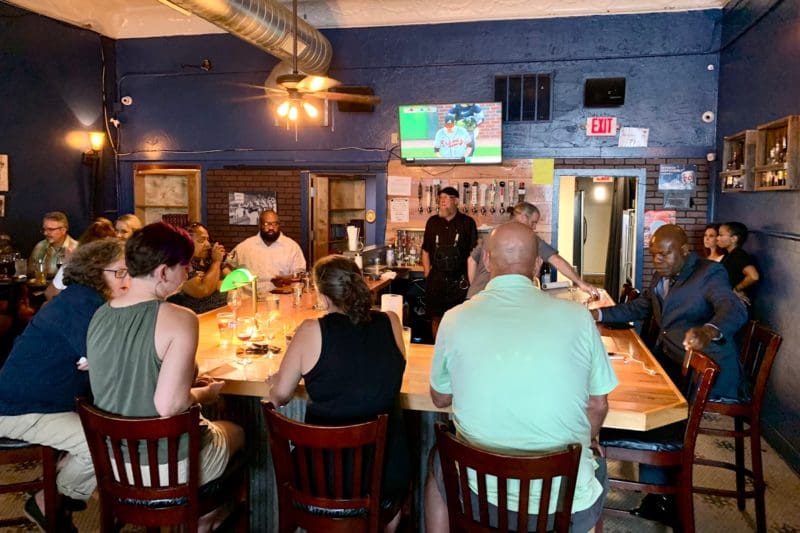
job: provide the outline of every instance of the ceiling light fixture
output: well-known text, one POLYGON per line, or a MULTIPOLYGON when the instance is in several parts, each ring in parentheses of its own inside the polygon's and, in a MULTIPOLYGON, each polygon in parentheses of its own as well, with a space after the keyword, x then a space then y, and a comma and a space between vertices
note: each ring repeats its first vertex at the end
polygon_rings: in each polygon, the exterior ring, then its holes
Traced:
POLYGON ((279 83, 285 87, 288 93, 286 99, 276 107, 276 114, 281 118, 286 118, 290 121, 296 123, 299 115, 299 108, 301 104, 305 113, 309 118, 313 119, 319 116, 319 110, 312 104, 304 99, 296 87, 306 76, 298 73, 297 64, 298 47, 297 24, 297 0, 293 0, 293 27, 292 31, 293 65, 293 69, 292 73, 278 78, 279 83))

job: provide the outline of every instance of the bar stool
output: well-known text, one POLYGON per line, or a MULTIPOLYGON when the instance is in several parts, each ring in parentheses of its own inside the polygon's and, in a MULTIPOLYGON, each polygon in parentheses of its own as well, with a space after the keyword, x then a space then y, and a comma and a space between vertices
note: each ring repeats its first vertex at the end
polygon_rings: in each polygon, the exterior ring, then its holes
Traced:
POLYGON ((187 531, 197 531, 199 518, 227 503, 233 504, 233 512, 218 529, 233 527, 232 521, 237 520, 235 531, 247 532, 249 528, 249 482, 245 462, 241 454, 232 457, 221 477, 199 486, 201 437, 199 426, 199 405, 193 405, 188 411, 169 417, 136 418, 114 415, 93 407, 83 399, 77 399, 77 406, 95 468, 100 498, 100 527, 102 533, 116 532, 122 523, 146 527, 148 531, 158 531, 159 527, 184 525, 187 531), (179 472, 179 457, 180 443, 188 439, 188 450, 185 475, 179 472), (160 447, 167 454, 166 468, 161 467, 160 447), (141 453, 130 453, 130 449, 138 449, 141 453))
MULTIPOLYGON (((25 441, 5 438, 0 438, 0 465, 11 465, 24 462, 33 461, 42 462, 42 475, 35 480, 0 484, 0 494, 44 491, 46 528, 49 533, 56 533, 58 514, 57 509, 58 495, 56 483, 58 451, 52 448, 29 443, 25 441)), ((25 524, 30 522, 25 516, 19 516, 0 520, 0 527, 25 524)))
POLYGON ((712 398, 707 402, 705 411, 733 418, 734 429, 719 429, 701 426, 699 432, 704 434, 734 438, 735 448, 735 463, 723 461, 697 458, 696 464, 735 471, 737 485, 735 490, 695 486, 693 490, 697 493, 736 498, 738 509, 745 510, 745 498, 754 498, 755 505, 757 533, 766 533, 765 498, 765 486, 761 454, 761 411, 763 399, 771 369, 783 338, 773 331, 755 321, 750 321, 746 327, 740 358, 750 389, 749 397, 741 399, 712 398), (744 462, 745 448, 744 440, 749 437, 750 445, 752 470, 747 469, 744 462), (745 476, 752 480, 753 490, 745 490, 745 476), (744 428, 745 422, 749 428, 744 428))
POLYGON ((334 427, 310 425, 292 420, 278 413, 271 402, 262 401, 262 408, 269 434, 269 442, 277 484, 279 509, 279 533, 291 533, 300 527, 312 533, 378 533, 396 514, 398 506, 391 509, 379 500, 388 416, 380 415, 373 421, 356 425, 334 427))
POLYGON ((569 532, 573 500, 582 448, 578 442, 566 446, 564 450, 544 454, 524 456, 511 456, 478 449, 459 440, 445 424, 437 423, 436 436, 445 487, 450 530, 467 532, 528 531, 530 518, 536 515, 536 532, 552 531, 548 528, 549 517, 548 512, 552 493, 557 499, 553 532, 569 532), (519 481, 517 524, 509 524, 507 484, 509 480, 519 481), (496 477, 497 489, 497 523, 493 524, 490 517, 487 488, 488 477, 496 477), (541 495, 538 509, 528 509, 530 485, 533 480, 541 480, 541 495), (474 472, 477 479, 477 495, 469 487, 468 472, 474 472), (558 493, 554 493, 553 478, 561 478, 558 493))
MULTIPOLYGON (((619 478, 609 478, 609 486, 616 489, 642 491, 654 494, 672 494, 676 496, 679 514, 678 519, 683 533, 694 533, 694 518, 692 494, 692 476, 696 439, 702 417, 712 383, 719 371, 719 367, 712 359, 697 351, 687 353, 686 362, 693 370, 692 377, 691 402, 688 420, 684 423, 677 423, 646 432, 619 430, 602 430, 600 438, 607 460, 616 460, 662 467, 676 467, 679 473, 674 483, 665 485, 645 483, 619 478)), ((628 511, 608 508, 608 512, 628 515, 628 511)))

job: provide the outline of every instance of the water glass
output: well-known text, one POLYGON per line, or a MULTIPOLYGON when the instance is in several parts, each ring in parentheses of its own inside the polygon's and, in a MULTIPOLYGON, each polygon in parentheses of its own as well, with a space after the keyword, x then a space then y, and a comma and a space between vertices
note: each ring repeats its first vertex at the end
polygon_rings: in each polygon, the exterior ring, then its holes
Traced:
POLYGON ((217 313, 217 322, 220 339, 220 346, 227 346, 231 344, 233 337, 233 333, 236 325, 235 316, 233 313, 225 312, 217 313))
POLYGON ((27 259, 17 252, 14 257, 15 257, 15 272, 16 276, 23 276, 28 274, 28 268, 27 259))
POLYGON ((280 309, 280 296, 276 294, 270 294, 267 298, 266 302, 267 304, 266 308, 269 315, 275 315, 279 313, 280 309))
POLYGON ((409 349, 411 342, 411 328, 409 327, 403 327, 402 336, 406 351, 407 353, 409 349))

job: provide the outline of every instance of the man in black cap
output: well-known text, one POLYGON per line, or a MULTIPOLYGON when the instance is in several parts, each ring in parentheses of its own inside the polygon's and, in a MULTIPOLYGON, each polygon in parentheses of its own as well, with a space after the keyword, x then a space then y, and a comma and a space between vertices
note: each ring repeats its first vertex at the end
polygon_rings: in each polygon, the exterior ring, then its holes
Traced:
POLYGON ((467 278, 467 258, 477 242, 477 228, 474 219, 458 211, 458 193, 455 188, 448 186, 441 190, 438 198, 439 206, 439 213, 429 218, 426 224, 422 248, 422 263, 426 280, 426 290, 425 301, 428 315, 432 322, 432 333, 435 340, 439 324, 444 312, 464 301, 469 285, 467 278))

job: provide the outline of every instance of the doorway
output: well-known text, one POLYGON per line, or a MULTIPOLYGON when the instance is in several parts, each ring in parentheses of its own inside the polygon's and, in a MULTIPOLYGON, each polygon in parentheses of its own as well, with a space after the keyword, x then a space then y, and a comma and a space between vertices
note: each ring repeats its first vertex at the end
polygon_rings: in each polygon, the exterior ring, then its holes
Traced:
MULTIPOLYGON (((643 211, 646 181, 646 171, 642 169, 559 169, 554 172, 554 200, 552 238, 561 256, 574 266, 583 279, 589 283, 605 288, 612 298, 617 298, 624 283, 629 280, 636 286, 641 287, 642 279, 643 242, 643 211)), ((565 279, 560 273, 559 279, 565 279)))

